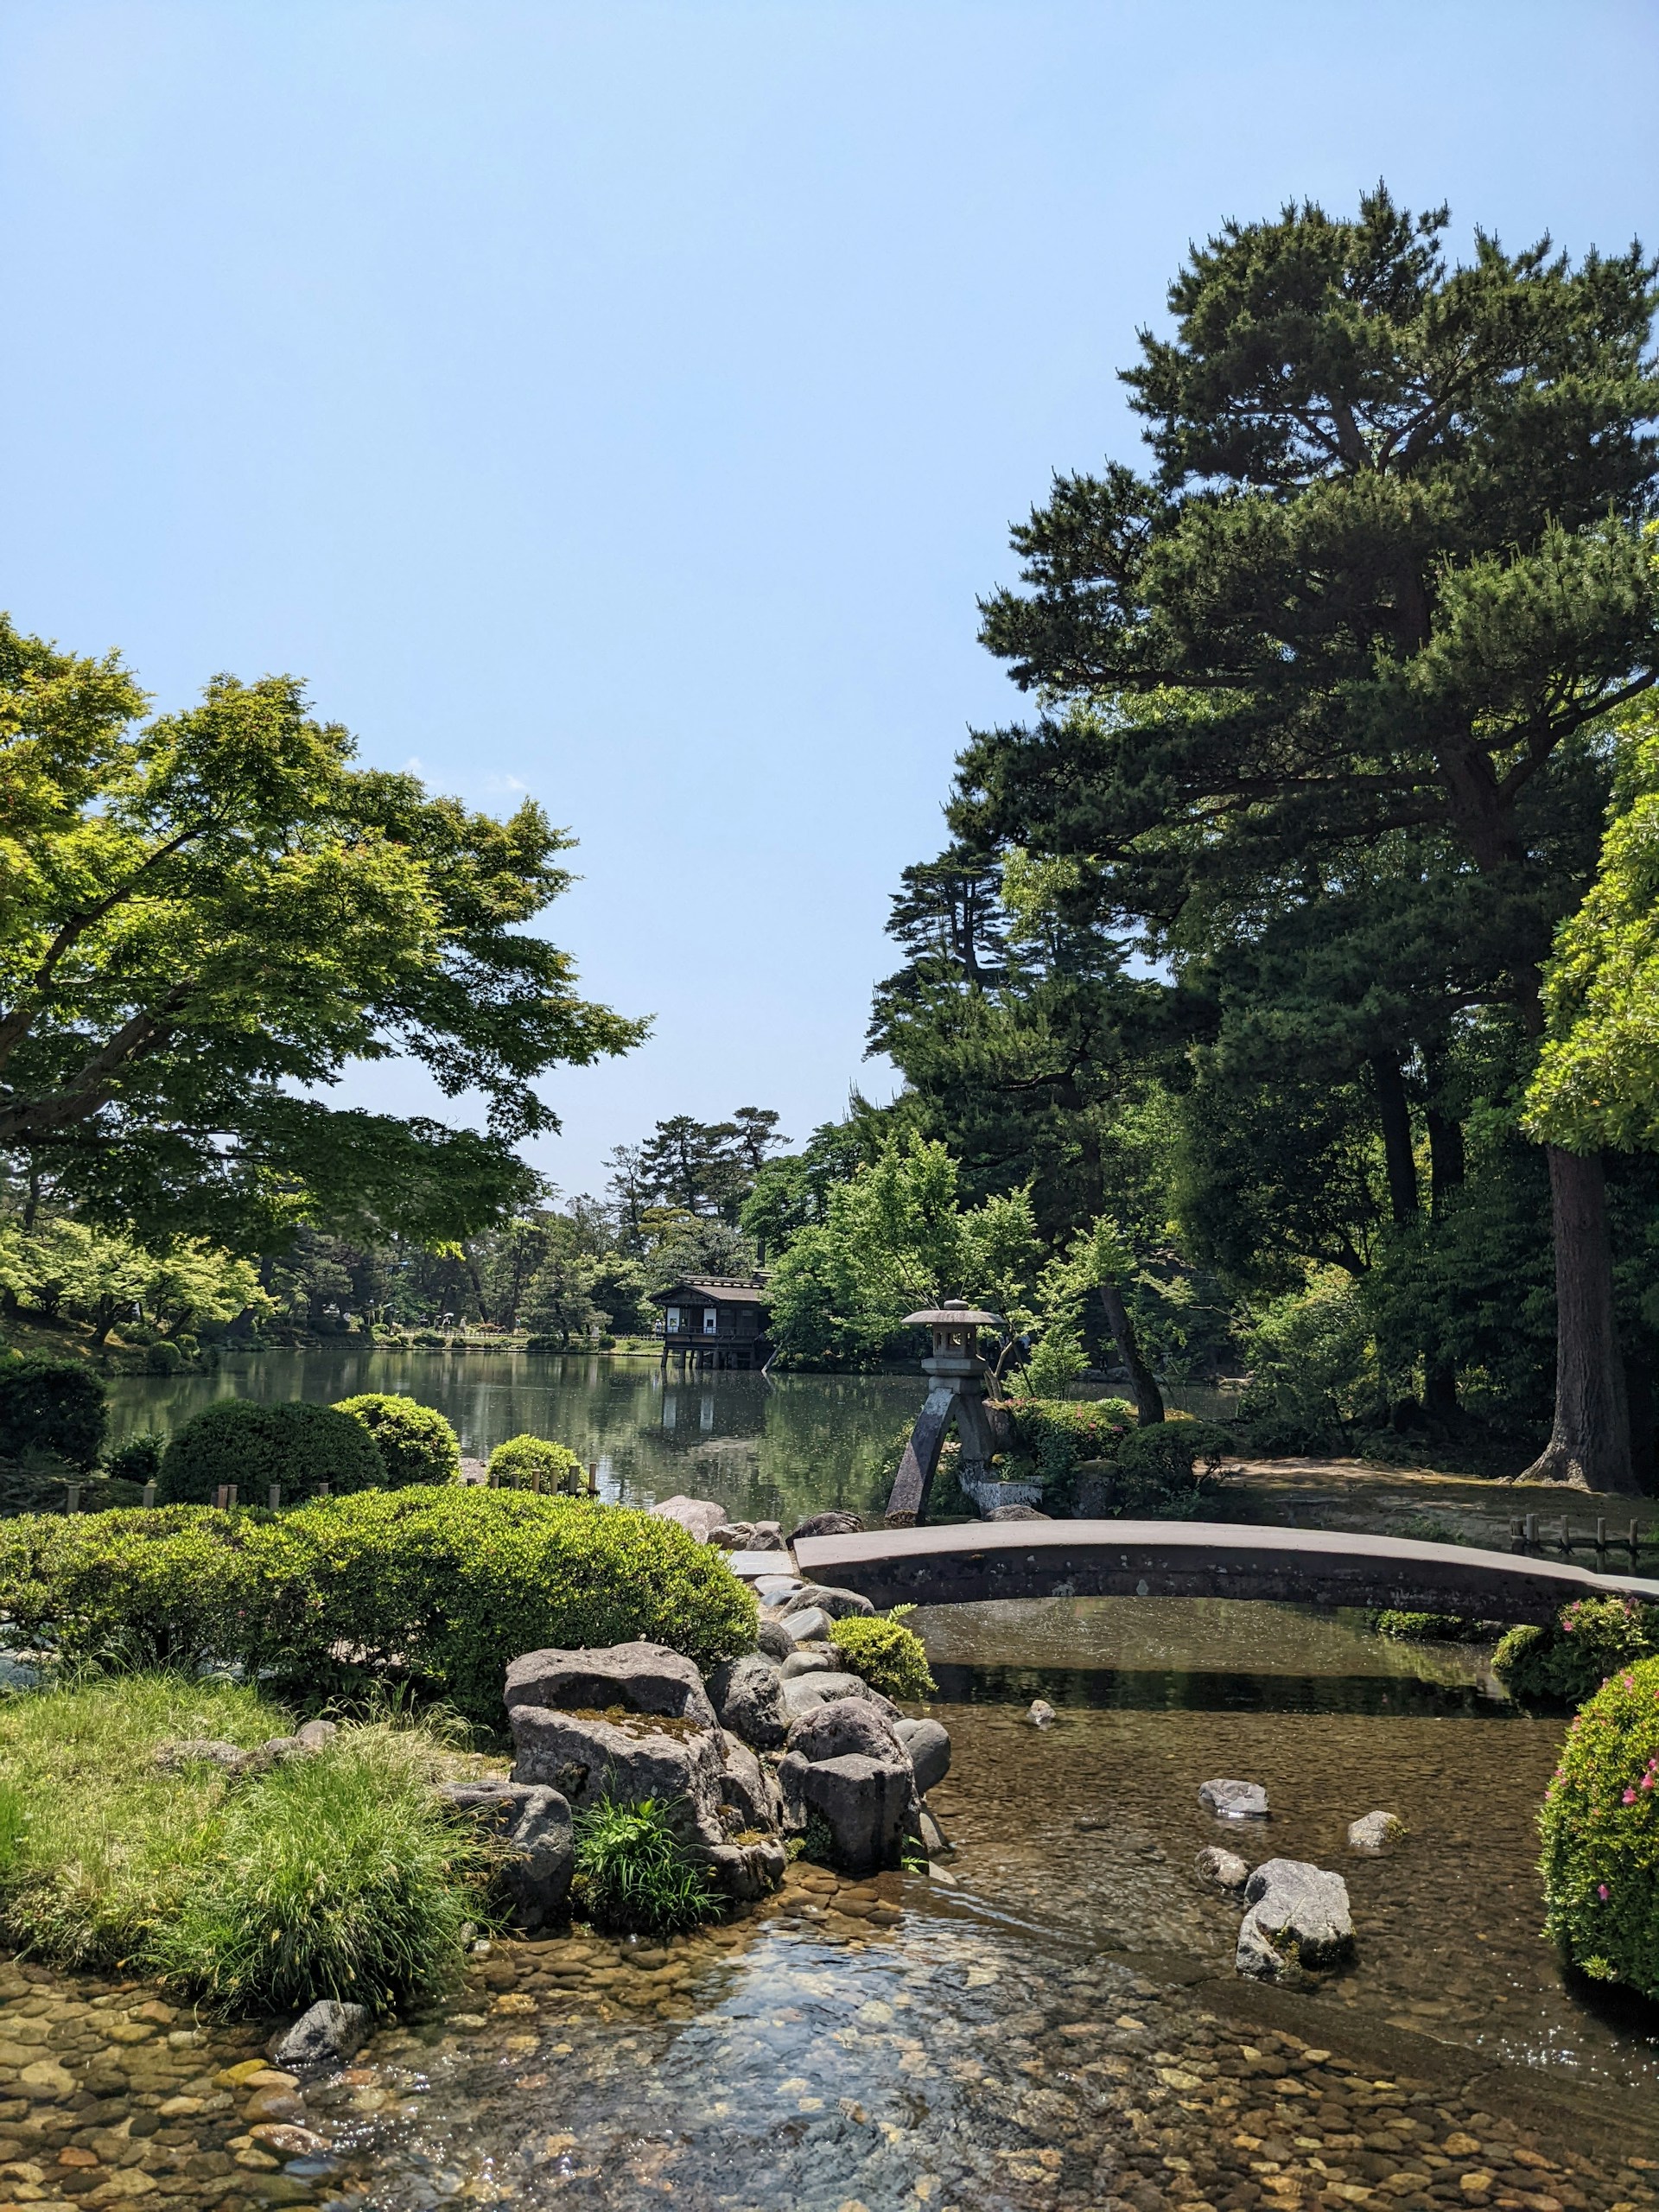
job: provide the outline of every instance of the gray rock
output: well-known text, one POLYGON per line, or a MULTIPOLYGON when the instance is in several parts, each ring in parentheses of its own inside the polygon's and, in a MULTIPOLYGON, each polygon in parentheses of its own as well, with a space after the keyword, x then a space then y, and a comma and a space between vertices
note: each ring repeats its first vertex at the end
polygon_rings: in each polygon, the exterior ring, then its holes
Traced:
POLYGON ((325 1719, 318 1719, 306 1722, 296 1732, 297 1740, 308 1750, 319 1750, 340 1732, 339 1725, 325 1719))
POLYGON ((906 1757, 894 1721, 863 1696, 845 1694, 817 1705, 797 1718, 789 1728, 788 1751, 814 1763, 853 1753, 890 1761, 906 1757))
POLYGON ((702 1728, 678 1719, 643 1714, 579 1715, 529 1705, 516 1705, 508 1714, 517 1754, 512 1778, 516 1782, 543 1785, 561 1793, 576 1812, 585 1810, 607 1797, 627 1802, 652 1797, 668 1807, 671 1821, 684 1840, 718 1843, 726 1840, 718 1809, 722 1800, 725 1759, 721 1733, 715 1727, 702 1728))
POLYGON ((1242 1890, 1249 1878, 1251 1871, 1246 1860, 1218 1846, 1210 1846, 1198 1853, 1195 1866, 1200 1879, 1211 1885, 1228 1891, 1242 1890))
POLYGON ((1266 1817, 1269 1810, 1266 1787, 1253 1782, 1214 1778, 1201 1784, 1198 1792, 1199 1802, 1217 1816, 1229 1819, 1266 1817))
POLYGON ((722 1894, 735 1903, 756 1901, 780 1885, 787 1866, 787 1852, 782 1840, 766 1837, 744 1845, 733 1842, 701 1847, 699 1854, 722 1894))
POLYGON ((754 1580, 753 1586, 757 1595, 763 1604, 768 1605, 779 1605, 804 1586, 799 1576, 780 1573, 761 1575, 754 1580))
POLYGON ((952 1848, 931 1809, 925 1806, 920 1808, 918 1821, 918 1834, 925 1848, 930 1853, 945 1851, 952 1848))
POLYGON ((166 1771, 176 1771, 191 1764, 214 1764, 232 1774, 240 1773, 251 1755, 239 1747, 222 1739, 180 1739, 162 1743, 153 1754, 153 1764, 166 1771))
POLYGON ((688 1720, 701 1727, 714 1728, 717 1717, 693 1662, 667 1647, 640 1640, 590 1649, 548 1649, 528 1653, 509 1662, 503 1696, 509 1711, 519 1705, 566 1711, 603 1712, 620 1707, 631 1712, 688 1720))
POLYGON ((783 1680, 777 1664, 758 1652, 721 1664, 709 1677, 707 1688, 721 1726, 757 1748, 772 1749, 782 1745, 787 1729, 783 1680))
POLYGON ((799 1676, 783 1683, 785 1708, 792 1722, 822 1704, 851 1698, 867 1701, 891 1719, 899 1718, 899 1708, 855 1675, 830 1670, 799 1676))
POLYGON ((790 1656, 784 1660, 780 1670, 781 1677, 785 1682, 810 1674, 844 1670, 841 1665, 840 1655, 830 1645, 819 1649, 791 1647, 790 1656))
POLYGON ((802 1827, 815 1814, 828 1826, 836 1864, 854 1873, 865 1872, 899 1863, 913 1805, 913 1777, 907 1759, 882 1760, 854 1753, 811 1763, 792 1750, 784 1759, 780 1771, 786 1804, 798 1811, 802 1827))
POLYGON ((784 1552, 785 1548, 780 1524, 774 1522, 740 1522, 726 1523, 714 1529, 707 1540, 713 1546, 726 1551, 784 1552))
POLYGON ((509 1848, 497 1878, 511 1905, 513 1927, 525 1934, 566 1918, 574 1866, 574 1826, 569 1805, 562 1794, 545 1785, 492 1780, 477 1784, 444 1784, 439 1794, 459 1810, 469 1814, 503 1838, 509 1848))
POLYGON ((871 1616, 874 1610, 872 1601, 858 1592, 807 1582, 784 1603, 780 1610, 785 1618, 810 1608, 815 1608, 832 1620, 854 1615, 871 1616))
POLYGON ((1028 1709, 1027 1718, 1029 1722, 1039 1727, 1046 1727, 1052 1725, 1057 1718, 1055 1709, 1046 1700, 1039 1699, 1033 1701, 1028 1709))
POLYGON ((779 1622, 762 1619, 759 1626, 758 1648, 764 1656, 784 1662, 796 1649, 795 1641, 779 1622))
POLYGON ((1347 1831, 1347 1843, 1351 1851, 1376 1855, 1385 1852, 1404 1838, 1408 1832, 1404 1822, 1395 1814, 1382 1810, 1375 1810, 1350 1823, 1347 1831))
POLYGON ((301 2075, 338 2064, 353 2055, 368 2037, 372 2019, 368 2007, 361 2005, 327 1999, 316 2002, 286 2031, 273 2038, 266 2049, 274 2066, 301 2075))
POLYGON ((1028 1504, 996 1505, 983 1512, 980 1517, 988 1522, 1033 1522, 1050 1520, 1053 1517, 1028 1504))
POLYGON ((270 1738, 243 1758, 242 1769, 244 1772, 264 1772, 295 1759, 308 1757, 313 1748, 296 1734, 270 1738))
POLYGON ((649 1508, 652 1516, 677 1522, 701 1541, 709 1542, 715 1530, 728 1524, 728 1509, 714 1502, 677 1494, 649 1508))
POLYGON ((820 1641, 827 1637, 831 1618, 816 1605, 802 1611, 787 1614, 779 1624, 793 1644, 820 1641))
POLYGON ((896 1735, 912 1763, 918 1792, 924 1796, 940 1783, 950 1770, 951 1754, 950 1740, 944 1726, 932 1719, 902 1719, 893 1725, 896 1735))
POLYGON ((830 1510, 810 1516, 799 1523, 790 1536, 791 1545, 800 1540, 862 1533, 865 1525, 861 1516, 855 1512, 842 1510, 830 1510))
POLYGON ((722 1780, 722 1812, 735 1815, 735 1827, 728 1821, 725 1823, 733 1834, 777 1830, 784 1816, 780 1788, 769 1766, 739 1737, 727 1731, 721 1735, 724 1760, 722 1780))
POLYGON ((1347 1888, 1342 1877, 1303 1862, 1275 1858, 1255 1868, 1243 1891, 1248 1909, 1241 1923, 1236 1955, 1236 1971, 1250 1977, 1294 1984, 1309 1974, 1330 1971, 1351 1955, 1355 1943, 1347 1888))

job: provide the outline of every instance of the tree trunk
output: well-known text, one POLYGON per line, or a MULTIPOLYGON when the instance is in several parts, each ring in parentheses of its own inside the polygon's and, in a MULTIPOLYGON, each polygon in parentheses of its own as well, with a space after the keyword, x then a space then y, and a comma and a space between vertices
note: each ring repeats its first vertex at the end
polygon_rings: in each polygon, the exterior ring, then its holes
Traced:
POLYGON ((1372 1055, 1370 1064, 1379 1111, 1392 1218, 1397 1225, 1413 1220, 1421 1208, 1408 1107, 1400 1060, 1391 1053, 1372 1055))
POLYGON ((1519 1478, 1522 1482, 1560 1484, 1595 1491, 1639 1495, 1632 1463, 1624 1377, 1614 1313, 1611 1245, 1605 1213, 1604 1167, 1599 1154, 1579 1154, 1547 1145, 1551 1184, 1557 1301, 1557 1384, 1553 1433, 1542 1453, 1519 1478))
POLYGON ((1140 1423, 1144 1426, 1162 1422, 1166 1416, 1164 1403, 1152 1373, 1144 1358, 1122 1293, 1115 1283, 1104 1282, 1099 1286, 1099 1295, 1121 1358, 1129 1375, 1140 1423))

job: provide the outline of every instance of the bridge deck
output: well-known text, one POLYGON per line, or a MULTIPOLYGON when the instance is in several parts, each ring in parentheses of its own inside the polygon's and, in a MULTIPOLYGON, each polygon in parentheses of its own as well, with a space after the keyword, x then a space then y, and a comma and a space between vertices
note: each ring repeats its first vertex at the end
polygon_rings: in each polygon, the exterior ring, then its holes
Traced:
POLYGON ((802 1540, 793 1548, 801 1571, 810 1580, 857 1590, 880 1606, 1096 1595, 1223 1598, 1448 1612, 1508 1622, 1546 1622, 1575 1597, 1625 1595, 1659 1605, 1659 1581, 1595 1573, 1563 1561, 1385 1536, 1199 1522, 1064 1520, 892 1529, 802 1540))

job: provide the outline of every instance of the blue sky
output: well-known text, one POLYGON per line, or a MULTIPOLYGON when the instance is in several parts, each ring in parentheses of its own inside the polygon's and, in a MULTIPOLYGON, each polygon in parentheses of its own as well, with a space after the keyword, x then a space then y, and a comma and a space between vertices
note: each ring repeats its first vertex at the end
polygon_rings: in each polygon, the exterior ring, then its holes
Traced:
MULTIPOLYGON (((82 651, 119 645, 162 706, 183 704, 214 671, 302 672, 321 712, 358 733, 364 754, 495 809, 529 789, 579 836, 582 881, 549 918, 592 995, 657 1020, 653 1040, 627 1059, 551 1079, 566 1130, 536 1155, 568 1192, 600 1186, 604 1152, 668 1114, 773 1104, 794 1137, 840 1111, 853 1081, 887 1096, 891 1075, 861 1058, 870 984, 891 965, 881 925, 900 868, 938 850, 951 760, 968 726, 1017 715, 1019 700, 975 643, 975 594, 1014 573, 1005 533, 1060 467, 1134 451, 1116 379, 1192 237, 1306 194, 1344 210, 1379 175, 1414 206, 1449 199, 1460 239, 1478 221, 1516 245, 1548 228, 1573 251, 1659 232, 1659 10, 1616 0, 1396 0, 1396 5, 997 4, 793 0, 747 5, 315 0, 0 0, 0 212, 7 299, 0 386, 9 442, 1 600, 22 623, 82 651)), ((415 1073, 382 1067, 348 1085, 353 1101, 431 1109, 435 1094, 415 1073)))

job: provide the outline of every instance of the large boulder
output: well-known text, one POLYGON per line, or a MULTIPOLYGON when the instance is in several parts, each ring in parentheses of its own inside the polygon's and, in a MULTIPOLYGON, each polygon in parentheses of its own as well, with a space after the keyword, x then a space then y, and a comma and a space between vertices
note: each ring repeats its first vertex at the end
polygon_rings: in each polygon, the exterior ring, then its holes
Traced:
POLYGON ((513 1928, 526 1934, 566 1918, 574 1864, 573 1819, 568 1801, 556 1789, 544 1785, 492 1780, 477 1784, 446 1784, 441 1793, 449 1802, 502 1837, 508 1849, 497 1878, 511 1904, 513 1928))
POLYGON ((893 1761, 906 1757, 893 1720, 866 1698, 852 1693, 818 1703, 795 1719, 789 1729, 788 1751, 814 1763, 853 1753, 893 1761))
POLYGON ((513 1781, 545 1786, 561 1793, 576 1811, 587 1810, 606 1797, 628 1803, 651 1797, 667 1808, 670 1820, 684 1840, 717 1844, 726 1840, 719 1809, 724 1795, 725 1755, 721 1732, 679 1718, 630 1713, 578 1713, 520 1703, 508 1712, 516 1752, 513 1781))
POLYGON ((786 1803, 796 1810, 801 1827, 815 1815, 828 1828, 834 1860, 849 1872, 861 1873, 898 1864, 914 1805, 913 1777, 907 1760, 884 1760, 853 1753, 812 1763, 792 1751, 785 1758, 780 1773, 786 1803))
POLYGON ((788 1725, 782 1677, 774 1662, 755 1652, 721 1664, 709 1677, 707 1689, 721 1726, 758 1749, 774 1749, 783 1745, 788 1725))
POLYGON ((857 1592, 808 1583, 785 1600, 780 1610, 785 1619, 813 1607, 832 1620, 852 1615, 868 1616, 874 1613, 873 1601, 857 1592))
POLYGON ((819 1706, 841 1700, 855 1699, 867 1702, 892 1719, 899 1718, 899 1708, 861 1678, 849 1673, 833 1670, 807 1674, 783 1681, 785 1707, 791 1722, 819 1706))
POLYGON ((862 1533, 864 1527, 862 1517, 855 1512, 843 1510, 829 1510, 810 1516, 797 1525, 789 1540, 791 1545, 800 1540, 862 1533))
POLYGON ((938 1721, 930 1719, 902 1719, 893 1724, 895 1735, 912 1761, 918 1791, 923 1796, 944 1780, 950 1767, 951 1748, 948 1732, 938 1721))
POLYGON ((776 1831, 783 1818, 783 1805, 780 1787, 770 1767, 740 1738, 728 1732, 723 1733, 722 1816, 729 1831, 735 1835, 752 1834, 757 1831, 776 1831))
POLYGON ((677 1494, 651 1507, 649 1510, 653 1516, 676 1521, 702 1543, 709 1541, 715 1530, 728 1525, 728 1509, 712 1501, 698 1499, 677 1494))
POLYGON ((1243 1891, 1248 1909, 1241 1923, 1236 1956, 1236 1971, 1250 1977, 1294 1984, 1310 1974, 1328 1972, 1353 1955, 1354 1936, 1347 1889, 1342 1877, 1306 1863, 1274 1858, 1258 1866, 1250 1875, 1243 1891))
POLYGON ((632 1713, 662 1716, 713 1729, 717 1718, 696 1666, 690 1659, 665 1646, 640 1640, 592 1649, 543 1649, 512 1659, 506 1670, 504 1700, 511 1713, 515 1706, 603 1713, 620 1707, 632 1713))

